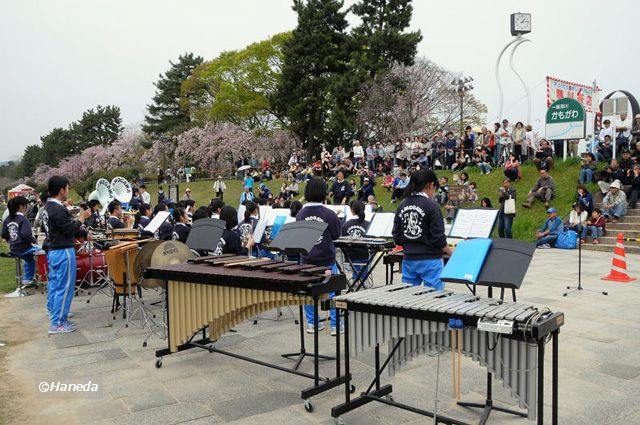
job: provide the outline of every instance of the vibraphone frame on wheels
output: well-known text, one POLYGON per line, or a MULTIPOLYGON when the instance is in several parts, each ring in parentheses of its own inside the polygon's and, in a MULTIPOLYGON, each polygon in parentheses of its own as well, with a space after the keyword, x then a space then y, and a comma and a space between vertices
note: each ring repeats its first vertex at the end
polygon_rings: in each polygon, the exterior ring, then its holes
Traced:
MULTIPOLYGON (((338 418, 342 415, 374 401, 392 406, 431 418, 436 417, 436 423, 459 425, 469 425, 468 423, 423 409, 398 402, 392 399, 390 395, 393 389, 391 384, 382 385, 380 376, 392 360, 396 351, 406 338, 400 337, 381 365, 379 344, 375 344, 374 359, 375 376, 365 391, 355 398, 351 398, 353 387, 350 383, 350 336, 349 311, 354 311, 372 314, 383 314, 400 318, 420 320, 433 320, 445 322, 454 317, 449 314, 422 311, 413 309, 401 309, 388 306, 382 307, 378 305, 348 301, 333 300, 338 313, 344 312, 345 340, 345 376, 349 377, 345 383, 345 402, 332 408, 331 414, 333 418, 338 418)), ((537 424, 544 425, 544 366, 545 348, 550 335, 552 343, 552 425, 558 425, 558 343, 559 327, 564 323, 564 317, 562 313, 553 313, 548 320, 549 324, 555 325, 551 331, 547 332, 543 329, 533 334, 535 340, 529 341, 537 345, 537 424)), ((517 411, 494 405, 492 397, 492 372, 487 371, 486 396, 484 403, 457 402, 459 406, 483 409, 480 419, 478 423, 482 425, 486 423, 492 410, 498 411, 524 417, 528 417, 526 413, 517 411)), ((465 327, 477 327, 477 318, 471 318, 467 316, 455 317, 461 320, 465 327)), ((502 337, 510 339, 515 336, 499 334, 502 337)), ((492 294, 492 288, 489 286, 489 298, 492 294)))
MULTIPOLYGON (((276 278, 272 281, 248 278, 234 279, 232 268, 226 279, 214 278, 206 274, 206 262, 211 261, 227 260, 241 257, 225 255, 218 257, 205 257, 192 260, 193 263, 156 268, 147 268, 144 277, 163 280, 167 286, 166 297, 167 323, 171 323, 173 318, 171 296, 172 286, 183 284, 194 284, 262 291, 270 291, 312 298, 315 317, 318 317, 320 307, 329 308, 328 299, 323 303, 321 299, 332 291, 339 295, 346 286, 346 278, 342 275, 325 276, 315 283, 291 285, 291 289, 285 290, 286 283, 275 283, 276 278)), ((305 407, 308 412, 314 411, 309 398, 347 382, 347 377, 341 374, 341 338, 336 338, 336 357, 319 355, 319 338, 318 321, 314 322, 313 353, 307 353, 304 348, 304 333, 301 331, 302 351, 294 366, 290 368, 220 349, 214 346, 216 339, 211 339, 211 330, 208 323, 192 334, 188 340, 172 349, 171 326, 167 329, 168 348, 156 350, 156 368, 162 367, 162 357, 182 351, 197 348, 231 357, 313 380, 313 386, 301 390, 301 397, 305 402, 305 407), (320 376, 319 365, 320 359, 336 360, 336 376, 331 378, 320 376), (313 356, 314 370, 312 374, 297 370, 304 356, 313 356)), ((267 269, 272 265, 272 270, 287 267, 290 272, 297 270, 319 269, 319 267, 306 265, 297 265, 293 262, 266 259, 261 262, 267 269)), ((337 317, 337 326, 340 327, 340 317, 337 317)), ((272 274, 276 276, 277 272, 273 270, 272 274)), ((242 257, 246 261, 248 257, 242 257)))

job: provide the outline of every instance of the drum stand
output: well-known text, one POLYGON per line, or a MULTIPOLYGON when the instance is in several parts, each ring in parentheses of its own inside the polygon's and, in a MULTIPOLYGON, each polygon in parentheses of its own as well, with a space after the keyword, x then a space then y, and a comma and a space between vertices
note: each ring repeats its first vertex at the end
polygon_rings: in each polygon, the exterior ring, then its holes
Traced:
POLYGON ((161 299, 160 301, 162 318, 158 321, 155 320, 156 316, 155 314, 147 312, 143 301, 140 308, 143 321, 142 326, 150 331, 145 338, 142 345, 145 348, 148 344, 148 340, 153 336, 155 336, 162 340, 166 340, 168 335, 167 316, 167 295, 166 290, 162 289, 160 292, 161 299))
POLYGON ((95 288, 96 290, 94 295, 102 290, 109 285, 108 277, 103 272, 102 268, 96 269, 94 266, 94 258, 95 254, 93 242, 88 240, 85 244, 85 248, 88 252, 89 262, 89 271, 75 287, 76 295, 82 293, 91 297, 87 301, 88 304, 93 297, 91 290, 95 288), (98 274, 100 277, 96 280, 93 274, 98 274), (87 284, 88 288, 87 289, 83 288, 83 284, 87 284))

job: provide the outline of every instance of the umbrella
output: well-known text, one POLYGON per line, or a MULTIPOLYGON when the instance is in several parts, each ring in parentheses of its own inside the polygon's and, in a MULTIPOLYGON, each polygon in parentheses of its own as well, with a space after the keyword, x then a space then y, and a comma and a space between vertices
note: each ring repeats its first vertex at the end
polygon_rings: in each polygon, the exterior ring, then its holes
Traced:
POLYGON ((249 169, 252 167, 249 165, 245 165, 240 167, 239 167, 237 171, 244 171, 249 169))

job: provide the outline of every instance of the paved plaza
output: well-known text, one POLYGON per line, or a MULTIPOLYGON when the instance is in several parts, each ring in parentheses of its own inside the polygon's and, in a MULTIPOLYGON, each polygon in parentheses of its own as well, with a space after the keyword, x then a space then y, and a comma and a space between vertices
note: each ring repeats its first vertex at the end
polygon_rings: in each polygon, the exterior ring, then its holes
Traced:
MULTIPOLYGON (((166 346, 163 341, 151 337, 148 348, 141 345, 146 333, 135 325, 116 333, 122 321, 120 316, 112 324, 109 298, 100 295, 87 305, 83 296, 74 300, 73 309, 79 329, 75 334, 46 337, 47 321, 43 294, 22 299, 0 299, 0 341, 8 344, 0 349, 0 423, 85 424, 210 424, 221 423, 256 424, 333 424, 329 409, 345 400, 343 386, 313 398, 315 413, 306 413, 298 391, 310 385, 310 380, 219 355, 193 350, 166 357, 160 370, 155 367, 155 349, 166 346), (63 396, 38 392, 39 382, 97 383, 98 392, 63 396)), ((607 291, 609 296, 584 291, 563 297, 564 287, 577 281, 577 251, 539 250, 535 256, 518 299, 543 305, 565 313, 565 323, 560 332, 560 424, 640 424, 640 283, 625 284, 601 281, 600 277, 608 273, 612 254, 596 252, 583 252, 583 283, 586 288, 607 291)), ((477 422, 477 412, 456 407, 452 394, 448 352, 439 359, 423 356, 409 363, 393 378, 383 377, 383 381, 393 383, 395 400, 432 410, 436 396, 436 375, 439 367, 438 411, 466 421, 477 422)), ((298 349, 298 329, 286 310, 282 321, 260 320, 258 324, 243 323, 216 344, 230 351, 285 365, 293 364, 279 355, 298 349)), ((414 424, 431 423, 425 417, 384 405, 373 403, 343 416, 345 424, 414 424)), ((469 359, 462 359, 462 400, 483 401, 486 370, 469 359)), ((373 376, 372 353, 353 359, 351 365, 358 391, 363 391, 373 376)), ((514 401, 497 380, 494 386, 494 400, 500 405, 513 405, 514 401)), ((526 424, 530 421, 492 412, 490 424, 526 424)), ((627 256, 630 274, 640 278, 640 256, 627 256)), ((324 332, 321 343, 322 352, 329 354, 334 348, 332 337, 324 332)), ((550 417, 550 373, 547 373, 545 416, 550 417)), ((320 371, 329 376, 334 372, 335 364, 324 362, 320 371)), ((376 285, 384 282, 384 268, 375 271, 376 285)), ((449 284, 447 288, 462 292, 465 286, 449 284)), ((307 359, 302 368, 310 373, 313 364, 307 359)), ((550 348, 549 344, 546 371, 550 372, 550 348)))

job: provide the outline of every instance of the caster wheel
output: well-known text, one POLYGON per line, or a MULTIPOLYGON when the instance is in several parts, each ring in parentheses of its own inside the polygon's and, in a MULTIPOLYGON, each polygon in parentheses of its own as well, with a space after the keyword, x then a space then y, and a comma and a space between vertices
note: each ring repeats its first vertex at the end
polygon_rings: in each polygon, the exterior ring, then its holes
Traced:
POLYGON ((157 359, 155 363, 155 367, 159 369, 160 368, 162 367, 162 359, 157 359))
POLYGON ((128 324, 127 325, 126 323, 125 328, 128 328, 128 324))
POLYGON ((253 323, 253 325, 257 325, 258 321, 256 320, 254 320, 253 323))
POLYGON ((143 347, 147 347, 147 343, 145 340, 142 345, 143 347))
POLYGON ((152 316, 155 320, 156 316, 154 313, 152 316))
POLYGON ((565 297, 569 294, 566 293, 562 295, 564 296, 562 297, 565 297))
POLYGON ((350 387, 350 392, 351 394, 355 393, 356 389, 355 385, 351 384, 350 387))
POLYGON ((384 397, 389 401, 393 402, 395 401, 392 395, 388 395, 384 397))
POLYGON ((305 410, 309 413, 312 413, 314 410, 314 408, 311 402, 309 401, 305 401, 304 408, 305 406, 305 410))
POLYGON ((295 325, 299 325, 299 320, 296 320, 294 321, 295 325))
POLYGON ((89 304, 90 302, 90 300, 87 300, 86 303, 89 304))
POLYGON ((603 292, 603 295, 608 295, 608 292, 603 292))

